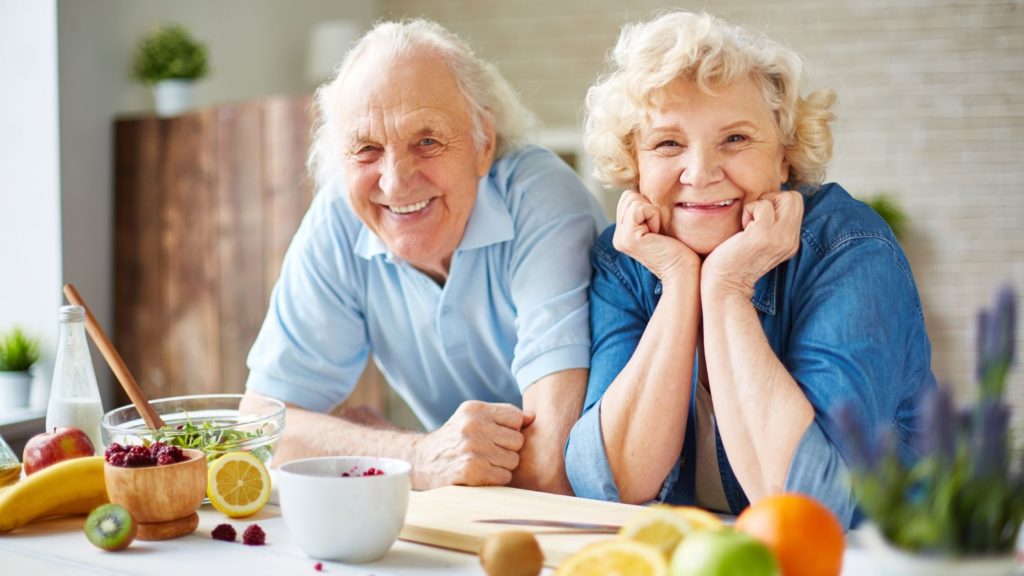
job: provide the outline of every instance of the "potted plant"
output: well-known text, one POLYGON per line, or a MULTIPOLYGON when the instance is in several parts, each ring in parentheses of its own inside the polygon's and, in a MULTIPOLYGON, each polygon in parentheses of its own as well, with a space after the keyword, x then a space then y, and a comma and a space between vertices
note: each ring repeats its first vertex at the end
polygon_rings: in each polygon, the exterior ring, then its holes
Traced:
POLYGON ((940 387, 924 399, 916 447, 921 459, 907 466, 897 454, 896 443, 889 433, 864 430, 850 410, 841 409, 837 416, 845 439, 854 489, 862 510, 871 521, 863 534, 866 546, 876 551, 891 573, 906 576, 920 574, 1007 575, 1013 567, 1015 543, 1024 517, 1024 462, 1013 462, 1012 436, 1009 427, 1011 410, 1004 400, 1006 379, 1015 358, 1016 300, 1012 289, 1001 290, 994 309, 979 313, 977 345, 978 398, 974 404, 957 409, 948 390, 940 387))
POLYGON ((897 239, 902 239, 906 231, 909 218, 904 210, 897 201, 894 196, 886 192, 882 192, 870 198, 865 200, 865 203, 877 212, 890 227, 897 239))
POLYGON ((0 335, 0 408, 10 409, 21 408, 28 406, 32 380, 31 368, 39 359, 39 340, 28 336, 19 328, 15 327, 9 331, 0 335))
POLYGON ((159 27, 140 41, 135 54, 132 69, 133 77, 141 83, 153 86, 155 102, 158 116, 171 116, 187 110, 191 103, 194 83, 208 73, 208 53, 206 45, 194 38, 189 30, 182 25, 172 24, 159 27))

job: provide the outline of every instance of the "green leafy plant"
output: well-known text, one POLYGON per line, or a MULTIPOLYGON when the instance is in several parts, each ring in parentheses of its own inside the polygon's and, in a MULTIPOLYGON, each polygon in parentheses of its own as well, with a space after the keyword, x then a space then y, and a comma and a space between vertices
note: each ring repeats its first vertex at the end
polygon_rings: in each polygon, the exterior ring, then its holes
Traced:
POLYGON ((0 335, 0 371, 15 372, 26 371, 39 360, 39 340, 26 335, 20 327, 15 327, 9 331, 0 335))
POLYGON ((195 38, 184 26, 173 24, 160 27, 140 41, 134 57, 132 71, 135 79, 147 85, 170 79, 189 79, 194 80, 204 77, 208 71, 208 56, 207 47, 195 38))
POLYGON ((954 556, 1006 553, 1012 550, 1024 516, 1024 462, 1012 463, 1012 436, 1009 429, 1011 410, 1004 400, 1007 374, 1015 359, 1016 299, 1010 287, 1000 291, 994 309, 981 311, 978 318, 977 356, 978 400, 972 405, 956 409, 949 391, 940 386, 924 399, 916 446, 921 458, 909 466, 899 455, 895 440, 889 432, 864 430, 850 409, 841 409, 836 415, 845 439, 853 486, 861 507, 890 542, 903 549, 954 556))
POLYGON ((866 200, 865 203, 877 212, 890 227, 897 238, 902 239, 906 231, 909 219, 907 214, 892 195, 884 192, 866 200))
MULTIPOLYGON (((212 462, 224 454, 229 452, 242 450, 264 435, 264 430, 247 431, 228 429, 222 427, 231 423, 205 420, 198 424, 193 423, 192 418, 187 418, 185 423, 174 426, 166 426, 158 431, 154 436, 152 441, 187 448, 203 450, 207 455, 208 462, 212 462)), ((266 446, 260 446, 250 449, 256 457, 265 462, 270 458, 270 449, 266 446)))

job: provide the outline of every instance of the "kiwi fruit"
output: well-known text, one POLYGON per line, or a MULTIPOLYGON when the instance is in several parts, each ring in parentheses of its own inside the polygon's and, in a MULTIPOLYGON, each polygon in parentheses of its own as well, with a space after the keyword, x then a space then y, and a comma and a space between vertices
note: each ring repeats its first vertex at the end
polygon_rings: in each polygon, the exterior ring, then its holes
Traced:
POLYGON ((485 572, 490 576, 537 576, 543 568, 543 554, 537 541, 531 532, 512 530, 493 534, 484 541, 480 553, 480 561, 485 572))
POLYGON ((95 508, 87 517, 84 527, 85 535, 92 544, 101 549, 108 551, 119 551, 129 546, 136 537, 137 525, 131 513, 121 505, 109 503, 95 508))

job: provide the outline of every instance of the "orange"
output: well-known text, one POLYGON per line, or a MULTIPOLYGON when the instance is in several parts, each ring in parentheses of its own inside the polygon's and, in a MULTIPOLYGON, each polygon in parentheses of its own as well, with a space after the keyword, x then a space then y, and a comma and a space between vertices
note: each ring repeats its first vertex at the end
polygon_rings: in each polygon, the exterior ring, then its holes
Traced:
POLYGON ((841 571, 845 543, 843 528, 830 510, 811 497, 795 493, 785 493, 766 497, 744 510, 736 520, 735 528, 763 541, 774 553, 782 570, 783 576, 838 576, 841 571))

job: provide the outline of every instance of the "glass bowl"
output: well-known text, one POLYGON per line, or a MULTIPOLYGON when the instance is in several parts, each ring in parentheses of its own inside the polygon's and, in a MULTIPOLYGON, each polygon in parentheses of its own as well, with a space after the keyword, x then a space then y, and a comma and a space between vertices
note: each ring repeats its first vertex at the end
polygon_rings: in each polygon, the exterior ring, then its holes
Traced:
POLYGON ((149 401, 167 426, 160 430, 149 429, 134 406, 126 405, 108 412, 100 419, 104 446, 114 443, 129 445, 160 441, 185 448, 202 449, 210 462, 226 452, 243 451, 251 452, 268 466, 285 424, 285 404, 272 398, 245 396, 238 394, 212 394, 173 397, 149 401))

